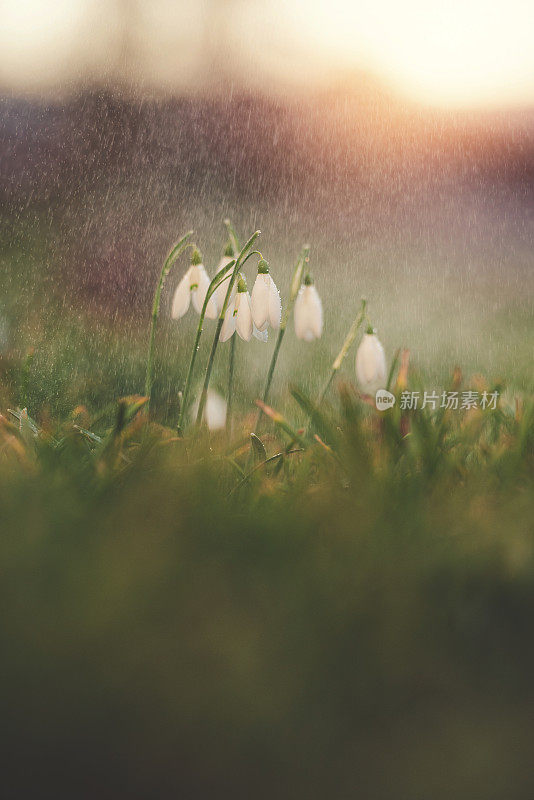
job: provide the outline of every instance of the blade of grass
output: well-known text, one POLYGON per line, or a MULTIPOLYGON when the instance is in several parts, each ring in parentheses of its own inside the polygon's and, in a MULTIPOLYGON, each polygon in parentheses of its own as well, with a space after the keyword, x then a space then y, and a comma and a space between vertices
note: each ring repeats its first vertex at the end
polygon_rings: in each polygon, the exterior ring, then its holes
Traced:
POLYGON ((279 428, 304 448, 308 448, 308 443, 299 432, 295 431, 282 414, 276 411, 262 401, 257 399, 256 403, 263 413, 265 413, 275 424, 279 428))
POLYGON ((254 466, 254 468, 250 470, 228 494, 228 498, 230 496, 248 481, 253 474, 260 469, 273 462, 282 459, 287 456, 296 453, 304 452, 304 448, 297 448, 286 451, 282 451, 268 458, 254 466))
POLYGON ((352 324, 344 341, 341 349, 333 363, 329 377, 321 393, 315 407, 319 408, 324 400, 332 383, 357 335, 360 328, 365 317, 365 311, 367 302, 365 298, 362 298, 360 311, 352 324))
POLYGON ((165 281, 173 265, 181 253, 189 246, 188 240, 192 235, 193 231, 188 231, 172 248, 164 262, 159 278, 154 295, 152 311, 150 332, 148 349, 145 385, 145 394, 148 398, 147 405, 147 410, 149 406, 153 382, 153 365, 155 342, 156 330, 160 307, 161 297, 162 292, 165 281))

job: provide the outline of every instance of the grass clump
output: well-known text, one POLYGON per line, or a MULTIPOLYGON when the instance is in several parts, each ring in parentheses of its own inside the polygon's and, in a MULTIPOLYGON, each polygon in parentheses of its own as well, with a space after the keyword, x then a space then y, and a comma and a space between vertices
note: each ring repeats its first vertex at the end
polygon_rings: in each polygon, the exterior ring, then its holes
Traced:
POLYGON ((32 421, 25 411, 5 412, 0 427, 0 560, 2 564, 2 708, 9 737, 4 785, 9 792, 114 797, 173 796, 344 797, 524 798, 534 789, 530 767, 533 653, 530 632, 534 603, 534 430, 532 405, 466 413, 374 411, 349 384, 342 384, 320 410, 299 390, 286 416, 266 406, 269 419, 251 458, 247 435, 252 419, 237 419, 235 437, 195 430, 185 437, 147 417, 145 398, 123 398, 107 422, 78 407, 67 422, 32 421), (297 408, 307 424, 299 426, 297 408))

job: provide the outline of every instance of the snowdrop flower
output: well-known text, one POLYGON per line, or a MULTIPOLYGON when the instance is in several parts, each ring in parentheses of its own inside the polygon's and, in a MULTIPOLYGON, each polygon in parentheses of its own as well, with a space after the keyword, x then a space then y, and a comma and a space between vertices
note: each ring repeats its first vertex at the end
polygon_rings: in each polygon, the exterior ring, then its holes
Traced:
POLYGON ((384 388, 387 380, 387 370, 385 354, 383 347, 375 333, 373 328, 369 327, 363 337, 356 354, 356 374, 358 382, 362 390, 371 393, 380 388, 384 388))
MULTIPOLYGON (((204 420, 210 431, 215 431, 224 429, 226 425, 227 409, 227 403, 225 399, 213 389, 209 389, 207 394, 206 403, 204 411, 204 420)), ((194 405, 192 411, 192 418, 195 420, 198 412, 199 400, 194 405)))
POLYGON ((255 325, 259 332, 265 332, 269 324, 275 330, 279 328, 281 320, 281 301, 279 292, 269 272, 269 265, 265 260, 261 259, 258 264, 258 272, 251 296, 251 303, 253 320, 255 325))
MULTIPOLYGON (((179 283, 174 294, 171 315, 173 319, 178 319, 185 315, 189 307, 191 299, 195 310, 200 314, 209 288, 210 280, 202 263, 202 258, 200 253, 196 248, 192 255, 190 267, 179 283)), ((205 317, 212 319, 217 318, 217 306, 213 295, 208 302, 205 317)))
POLYGON ((240 276, 235 297, 234 302, 229 305, 225 316, 220 335, 220 342, 227 341, 236 331, 244 341, 249 341, 253 333, 253 325, 250 294, 247 290, 247 286, 244 277, 240 276))
POLYGON ((295 302, 294 313, 294 322, 296 337, 309 342, 321 337, 323 325, 323 313, 321 300, 314 285, 311 276, 306 275, 295 302))

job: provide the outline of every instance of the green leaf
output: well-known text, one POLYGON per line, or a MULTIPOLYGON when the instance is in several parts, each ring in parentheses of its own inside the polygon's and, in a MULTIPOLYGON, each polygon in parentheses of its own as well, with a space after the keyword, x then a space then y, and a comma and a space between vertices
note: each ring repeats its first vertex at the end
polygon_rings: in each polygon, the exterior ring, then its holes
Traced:
POLYGON ((263 443, 259 437, 254 433, 250 433, 252 447, 256 460, 263 461, 267 459, 267 455, 266 450, 263 443))
POLYGON ((321 439, 327 441, 330 445, 335 444, 337 438, 335 430, 326 417, 303 391, 297 388, 291 388, 291 394, 295 400, 303 410, 309 420, 309 426, 320 435, 321 439))

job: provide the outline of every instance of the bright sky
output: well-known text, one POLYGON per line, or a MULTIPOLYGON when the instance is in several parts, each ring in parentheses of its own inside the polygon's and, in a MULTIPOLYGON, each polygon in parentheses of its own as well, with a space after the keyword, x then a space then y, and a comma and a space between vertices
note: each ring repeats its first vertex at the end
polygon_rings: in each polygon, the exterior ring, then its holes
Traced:
POLYGON ((241 63, 233 66, 246 82, 253 74, 256 80, 288 84, 327 83, 338 75, 354 69, 371 70, 417 100, 444 106, 522 104, 534 104, 534 0, 195 0, 0 0, 0 88, 15 91, 53 89, 82 77, 93 79, 112 77, 120 65, 117 55, 124 43, 124 18, 131 23, 129 40, 131 67, 146 82, 182 90, 184 82, 197 80, 211 48, 217 49, 217 36, 224 39, 220 50, 230 59, 236 51, 241 53, 241 63))

